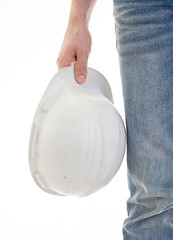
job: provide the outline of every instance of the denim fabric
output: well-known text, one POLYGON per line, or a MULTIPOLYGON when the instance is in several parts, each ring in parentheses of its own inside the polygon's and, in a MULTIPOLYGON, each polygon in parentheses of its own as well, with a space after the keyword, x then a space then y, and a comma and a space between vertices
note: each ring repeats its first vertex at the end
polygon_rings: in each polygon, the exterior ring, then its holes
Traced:
POLYGON ((118 54, 124 101, 127 132, 127 159, 128 183, 130 194, 127 204, 128 217, 124 220, 123 229, 123 234, 124 240, 173 240, 173 0, 113 0, 113 13, 115 22, 116 45, 118 54))

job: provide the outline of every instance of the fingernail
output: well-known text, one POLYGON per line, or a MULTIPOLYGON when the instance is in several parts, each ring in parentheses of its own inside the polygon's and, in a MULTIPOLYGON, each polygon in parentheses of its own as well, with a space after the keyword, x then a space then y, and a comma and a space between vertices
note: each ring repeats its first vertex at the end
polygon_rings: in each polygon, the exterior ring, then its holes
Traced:
POLYGON ((80 75, 78 78, 78 82, 83 83, 85 80, 85 76, 84 75, 80 75))

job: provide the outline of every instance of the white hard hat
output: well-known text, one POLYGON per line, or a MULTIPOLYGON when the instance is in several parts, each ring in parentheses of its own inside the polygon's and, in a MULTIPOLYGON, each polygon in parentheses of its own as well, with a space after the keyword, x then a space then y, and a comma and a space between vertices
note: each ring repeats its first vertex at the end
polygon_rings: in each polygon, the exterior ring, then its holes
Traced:
POLYGON ((61 196, 65 195, 76 196, 80 197, 89 195, 97 191, 110 182, 117 172, 121 164, 124 157, 126 145, 126 130, 122 119, 114 105, 110 86, 104 76, 94 69, 88 67, 87 79, 84 83, 80 84, 76 82, 74 75, 74 66, 69 66, 57 72, 50 82, 43 95, 37 109, 33 122, 30 136, 29 149, 29 162, 31 173, 35 181, 41 189, 48 193, 61 196))

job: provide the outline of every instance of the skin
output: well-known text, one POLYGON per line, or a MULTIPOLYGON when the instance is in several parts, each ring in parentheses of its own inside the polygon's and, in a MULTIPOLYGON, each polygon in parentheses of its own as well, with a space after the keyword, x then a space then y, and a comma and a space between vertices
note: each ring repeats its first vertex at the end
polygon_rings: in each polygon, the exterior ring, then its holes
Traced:
POLYGON ((89 20, 93 9, 96 2, 96 0, 72 0, 70 14, 68 23, 61 48, 56 62, 59 70, 60 70, 68 66, 74 65, 74 73, 77 83, 81 84, 85 82, 87 77, 87 67, 89 55, 91 51, 92 40, 91 35, 88 28, 89 20))

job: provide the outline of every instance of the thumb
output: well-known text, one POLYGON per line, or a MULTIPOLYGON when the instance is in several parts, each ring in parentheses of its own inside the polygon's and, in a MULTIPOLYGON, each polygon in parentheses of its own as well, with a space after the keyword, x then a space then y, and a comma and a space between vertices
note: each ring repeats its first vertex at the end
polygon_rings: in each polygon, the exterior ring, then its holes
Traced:
POLYGON ((74 72, 76 81, 81 84, 82 82, 83 84, 86 80, 87 76, 87 58, 82 57, 84 58, 79 58, 74 66, 75 66, 74 72))

